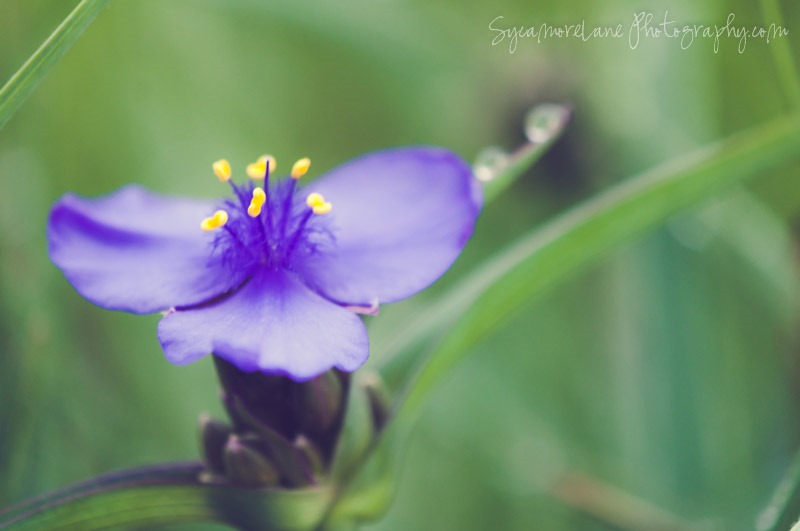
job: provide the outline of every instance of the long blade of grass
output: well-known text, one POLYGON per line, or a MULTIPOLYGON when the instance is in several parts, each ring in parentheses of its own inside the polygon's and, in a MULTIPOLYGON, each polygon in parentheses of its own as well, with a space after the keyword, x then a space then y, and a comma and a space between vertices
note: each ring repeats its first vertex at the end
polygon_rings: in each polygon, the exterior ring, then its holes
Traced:
POLYGON ((39 48, 8 81, 0 91, 0 129, 2 129, 14 113, 27 98, 105 6, 109 0, 82 0, 39 48))
POLYGON ((800 78, 792 51, 790 41, 786 36, 779 36, 776 32, 785 28, 782 14, 778 0, 761 0, 760 4, 765 26, 771 31, 775 29, 775 33, 771 35, 774 40, 769 43, 774 63, 781 86, 785 96, 794 110, 800 109, 800 78))
MULTIPOLYGON (((662 224, 676 213, 746 179, 755 177, 775 166, 800 156, 800 118, 796 115, 779 119, 724 140, 626 181, 572 209, 541 228, 535 229, 466 277, 427 311, 426 318, 431 321, 425 330, 449 330, 437 346, 424 352, 413 338, 406 344, 409 348, 380 370, 384 378, 397 391, 390 423, 380 439, 373 445, 370 459, 382 459, 403 447, 401 440, 407 436, 427 396, 441 379, 479 342, 500 328, 510 314, 529 303, 548 289, 570 278, 575 272, 600 260, 620 245, 662 224), (418 360, 416 371, 409 370, 409 358, 418 360)), ((359 477, 356 473, 349 481, 357 484, 359 477)), ((338 495, 347 497, 346 487, 338 495)))
POLYGON ((198 476, 204 467, 198 463, 180 463, 168 465, 129 470, 97 478, 27 502, 0 513, 0 527, 19 531, 46 529, 112 529, 153 528, 188 522, 216 522, 243 529, 290 529, 295 530, 314 529, 320 522, 332 496, 329 487, 323 486, 300 489, 248 489, 227 485, 206 484, 199 481, 198 476))
POLYGON ((791 116, 745 132, 626 181, 580 205, 539 229, 534 230, 465 278, 435 309, 435 318, 451 323, 458 321, 439 346, 425 357, 415 378, 407 384, 407 401, 401 413, 405 418, 413 415, 419 408, 428 392, 473 346, 499 328, 509 315, 549 288, 570 277, 576 270, 594 263, 621 244, 661 224, 677 212, 745 179, 756 176, 777 164, 800 157, 800 118, 791 116))

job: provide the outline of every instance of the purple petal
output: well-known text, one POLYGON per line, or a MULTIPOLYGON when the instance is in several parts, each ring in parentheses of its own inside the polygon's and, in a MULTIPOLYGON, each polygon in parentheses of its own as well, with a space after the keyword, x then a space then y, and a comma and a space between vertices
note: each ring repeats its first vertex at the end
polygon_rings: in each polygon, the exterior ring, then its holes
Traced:
POLYGON ((242 281, 221 266, 218 259, 211 259, 214 235, 200 231, 200 221, 213 212, 215 203, 157 195, 135 186, 128 186, 99 199, 85 199, 72 195, 64 195, 54 206, 48 222, 49 255, 79 293, 99 306, 136 313, 149 313, 181 305, 197 304, 222 294, 242 281))
POLYGON ((472 233, 482 202, 481 190, 468 165, 455 154, 439 148, 416 147, 391 150, 367 155, 340 166, 308 187, 308 191, 320 192, 332 205, 331 222, 336 240, 336 251, 314 255, 298 265, 298 270, 310 286, 332 300, 348 305, 369 307, 406 298, 427 287, 447 270, 459 254, 472 233))
POLYGON ((335 367, 345 371, 354 371, 367 360, 369 349, 368 337, 362 321, 354 314, 312 292, 290 273, 270 271, 255 277, 230 296, 210 305, 170 313, 160 322, 158 330, 159 339, 169 360, 177 364, 190 363, 212 352, 234 364, 243 371, 259 371, 286 375, 296 380, 307 380, 335 367))

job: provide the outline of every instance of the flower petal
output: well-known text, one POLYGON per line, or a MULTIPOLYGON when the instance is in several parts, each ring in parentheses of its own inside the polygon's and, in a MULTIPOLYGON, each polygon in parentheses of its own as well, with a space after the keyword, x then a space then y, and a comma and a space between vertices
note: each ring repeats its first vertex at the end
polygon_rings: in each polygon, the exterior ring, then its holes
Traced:
POLYGON ((136 186, 128 186, 102 198, 85 199, 72 195, 63 196, 54 206, 49 219, 47 232, 50 257, 80 294, 101 307, 138 313, 149 313, 180 305, 198 304, 220 295, 243 281, 222 267, 219 258, 212 257, 214 235, 200 231, 200 221, 214 211, 214 203, 157 195, 136 186))
POLYGON ((439 148, 416 147, 390 150, 367 155, 340 166, 308 187, 308 191, 321 193, 334 207, 330 215, 336 243, 334 252, 321 252, 306 259, 296 267, 309 286, 333 300, 345 305, 369 307, 406 298, 427 287, 447 270, 459 254, 471 235, 482 204, 481 188, 468 165, 455 154, 439 148))
POLYGON ((246 372, 259 371, 286 375, 296 380, 307 380, 335 367, 345 371, 354 371, 366 361, 369 351, 369 342, 365 327, 356 315, 328 301, 306 288, 294 275, 284 272, 270 271, 253 278, 229 297, 205 306, 170 313, 159 322, 158 335, 167 358, 174 364, 187 364, 213 352, 246 372))

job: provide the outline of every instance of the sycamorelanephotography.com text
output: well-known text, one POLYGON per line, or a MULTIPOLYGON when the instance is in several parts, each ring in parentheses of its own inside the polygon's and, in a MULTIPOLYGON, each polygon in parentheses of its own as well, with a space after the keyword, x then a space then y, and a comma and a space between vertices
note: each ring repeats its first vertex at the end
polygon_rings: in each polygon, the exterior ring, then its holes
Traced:
POLYGON ((785 38, 790 34, 788 29, 774 23, 767 25, 750 25, 737 23, 735 13, 729 13, 726 18, 724 24, 683 24, 671 18, 667 10, 661 18, 650 12, 641 11, 633 14, 630 22, 607 25, 588 25, 585 19, 569 24, 552 24, 545 22, 532 25, 513 25, 508 23, 504 16, 498 16, 491 20, 488 27, 492 35, 492 46, 506 44, 510 53, 516 53, 521 40, 527 40, 540 44, 546 40, 563 39, 572 39, 584 42, 600 39, 610 39, 625 40, 629 49, 636 50, 643 41, 650 39, 668 39, 676 41, 682 49, 686 50, 700 41, 707 41, 715 54, 719 52, 723 41, 730 40, 736 43, 738 53, 744 53, 749 41, 760 40, 768 44, 777 39, 785 38))

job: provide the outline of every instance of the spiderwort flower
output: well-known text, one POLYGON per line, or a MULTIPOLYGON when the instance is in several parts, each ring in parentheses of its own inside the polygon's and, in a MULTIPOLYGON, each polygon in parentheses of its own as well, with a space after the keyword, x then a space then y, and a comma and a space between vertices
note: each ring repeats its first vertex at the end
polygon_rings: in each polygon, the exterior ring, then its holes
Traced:
POLYGON ((298 181, 310 169, 309 159, 296 161, 287 179, 272 179, 276 159, 266 155, 247 167, 249 182, 235 185, 228 161, 216 161, 212 167, 219 180, 230 184, 234 197, 223 201, 197 200, 157 195, 137 186, 128 186, 100 199, 85 199, 68 193, 53 208, 48 223, 49 256, 79 293, 101 307, 141 314, 164 311, 157 335, 169 361, 185 365, 212 352, 242 370, 284 375, 301 382, 334 368, 352 372, 366 361, 369 349, 367 333, 357 313, 377 313, 378 305, 401 300, 427 287, 449 268, 471 235, 482 202, 480 189, 468 165, 455 155, 440 148, 414 147, 371 153, 343 165, 301 190, 298 181))

